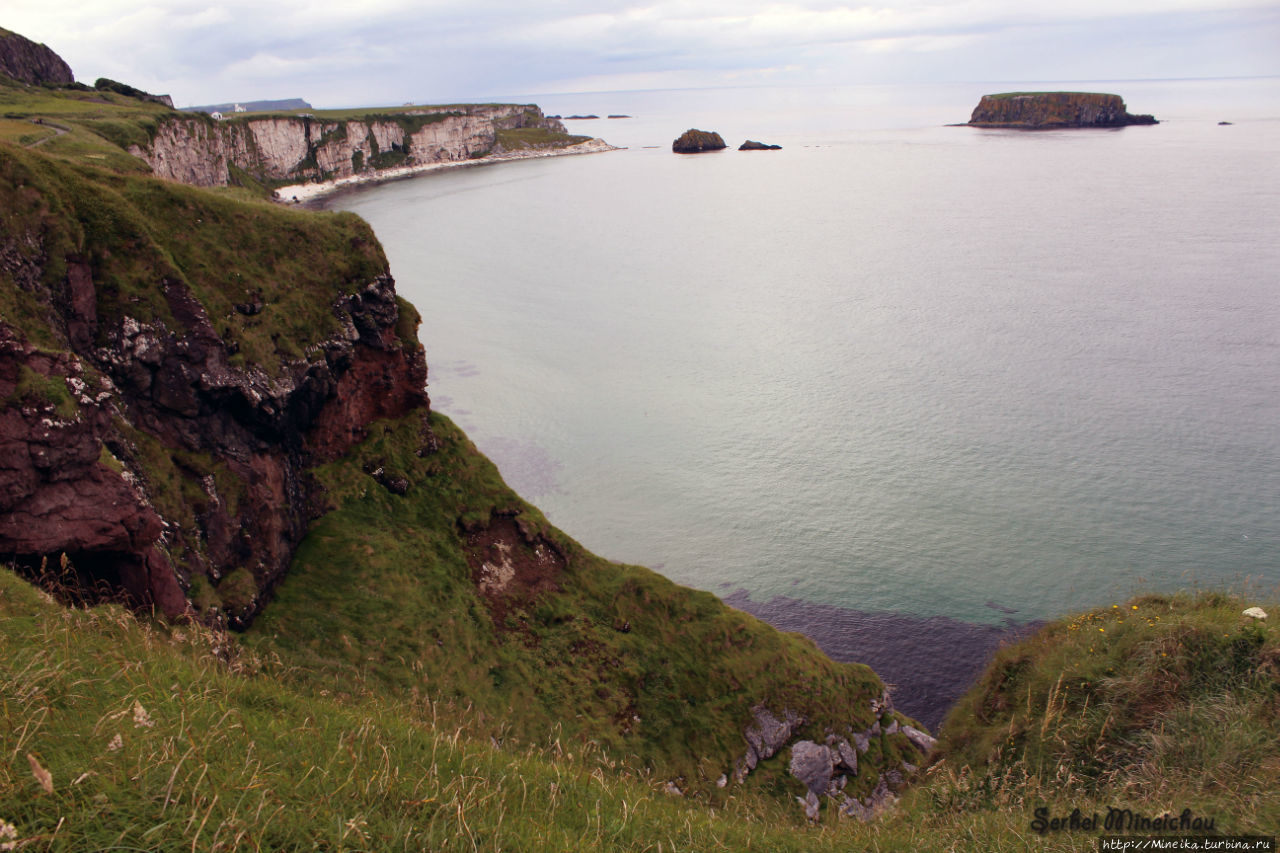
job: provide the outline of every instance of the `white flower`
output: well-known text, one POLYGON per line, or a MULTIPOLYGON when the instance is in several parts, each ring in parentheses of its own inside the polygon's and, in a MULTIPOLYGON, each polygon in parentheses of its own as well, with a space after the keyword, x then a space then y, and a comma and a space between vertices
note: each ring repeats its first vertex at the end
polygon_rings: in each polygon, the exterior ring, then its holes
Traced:
POLYGON ((123 748, 123 738, 118 732, 109 743, 107 747, 109 751, 117 751, 123 748))
POLYGON ((133 711, 133 716, 135 727, 144 727, 149 728, 154 726, 154 722, 149 716, 144 707, 136 699, 133 711))
POLYGON ((1253 618, 1263 620, 1267 618, 1266 612, 1259 607, 1254 606, 1244 610, 1242 615, 1253 618))
POLYGON ((11 851, 16 849, 16 841, 18 834, 16 826, 0 818, 0 851, 11 851))

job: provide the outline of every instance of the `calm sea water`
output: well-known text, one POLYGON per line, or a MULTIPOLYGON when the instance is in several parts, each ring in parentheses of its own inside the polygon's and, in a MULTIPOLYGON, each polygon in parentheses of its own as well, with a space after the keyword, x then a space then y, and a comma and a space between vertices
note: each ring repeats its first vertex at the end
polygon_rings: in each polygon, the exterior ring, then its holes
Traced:
POLYGON ((459 171, 358 190, 330 201, 370 220, 386 248, 401 292, 421 309, 434 405, 457 420, 516 488, 568 533, 605 557, 652 566, 678 582, 724 594, 976 622, 1042 618, 1153 588, 1280 583, 1280 80, 716 90, 529 97, 550 113, 630 113, 634 118, 570 123, 628 150, 459 171), (1153 112, 1163 124, 1110 131, 1013 132, 959 128, 983 92, 1053 87, 1121 93, 1133 112, 1153 112), (783 151, 672 155, 670 141, 689 126, 719 131, 734 148, 746 138, 784 145, 783 151))

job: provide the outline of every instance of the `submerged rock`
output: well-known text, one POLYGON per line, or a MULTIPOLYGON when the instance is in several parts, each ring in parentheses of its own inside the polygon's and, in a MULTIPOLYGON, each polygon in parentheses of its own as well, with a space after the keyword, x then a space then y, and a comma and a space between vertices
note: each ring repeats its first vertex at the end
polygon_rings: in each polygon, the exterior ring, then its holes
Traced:
POLYGON ((721 150, 727 147, 721 136, 715 132, 708 132, 696 129, 689 129, 672 143, 672 150, 676 153, 697 153, 706 151, 721 150))
POLYGON ((789 710, 783 710, 781 720, 762 704, 752 708, 753 722, 743 733, 748 745, 746 752, 739 760, 735 770, 735 779, 740 782, 763 760, 770 758, 779 751, 805 722, 804 717, 789 710))
POLYGON ((774 144, 767 144, 751 140, 747 140, 739 146, 738 151, 757 150, 781 150, 782 146, 774 144))

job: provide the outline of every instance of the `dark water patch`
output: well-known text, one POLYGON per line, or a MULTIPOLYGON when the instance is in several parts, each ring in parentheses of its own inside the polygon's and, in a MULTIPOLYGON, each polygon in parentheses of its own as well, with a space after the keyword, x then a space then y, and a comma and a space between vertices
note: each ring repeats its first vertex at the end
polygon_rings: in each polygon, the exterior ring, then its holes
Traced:
POLYGON ((814 640, 823 651, 836 661, 868 664, 891 689, 895 707, 936 731, 948 711, 975 681, 995 650, 1002 644, 1019 639, 1045 623, 1007 621, 1002 625, 975 624, 940 616, 926 618, 891 612, 867 612, 807 602, 779 596, 763 602, 752 601, 744 589, 723 598, 727 604, 753 615, 779 629, 803 634, 814 640))

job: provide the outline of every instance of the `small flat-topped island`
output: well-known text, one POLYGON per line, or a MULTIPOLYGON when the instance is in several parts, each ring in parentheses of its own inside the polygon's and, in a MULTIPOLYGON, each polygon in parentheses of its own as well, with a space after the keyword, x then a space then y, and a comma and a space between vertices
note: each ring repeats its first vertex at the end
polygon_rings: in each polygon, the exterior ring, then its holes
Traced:
POLYGON ((982 96, 967 125, 981 127, 1035 129, 1083 128, 1090 127, 1106 128, 1159 123, 1152 115, 1130 115, 1122 98, 1114 94, 1075 92, 1012 92, 982 96))

